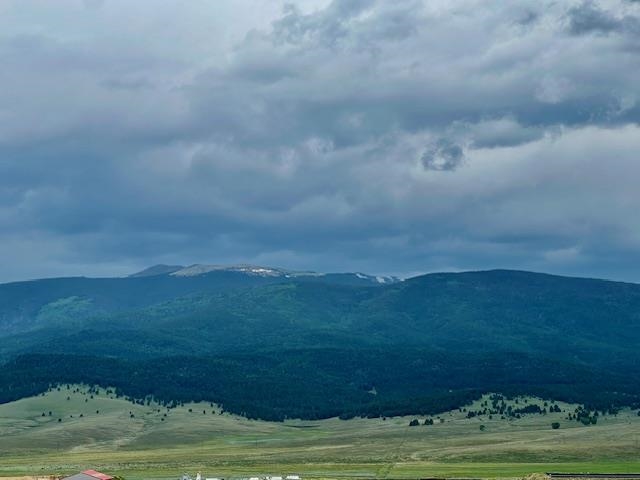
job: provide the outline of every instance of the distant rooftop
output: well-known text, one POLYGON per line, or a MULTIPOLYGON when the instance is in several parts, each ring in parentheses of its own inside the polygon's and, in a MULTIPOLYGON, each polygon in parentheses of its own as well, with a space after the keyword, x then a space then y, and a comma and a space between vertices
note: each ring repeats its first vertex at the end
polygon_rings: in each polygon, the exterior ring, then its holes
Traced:
POLYGON ((81 472, 77 474, 64 478, 63 480, 113 480, 113 477, 109 475, 93 470, 89 469, 81 472))

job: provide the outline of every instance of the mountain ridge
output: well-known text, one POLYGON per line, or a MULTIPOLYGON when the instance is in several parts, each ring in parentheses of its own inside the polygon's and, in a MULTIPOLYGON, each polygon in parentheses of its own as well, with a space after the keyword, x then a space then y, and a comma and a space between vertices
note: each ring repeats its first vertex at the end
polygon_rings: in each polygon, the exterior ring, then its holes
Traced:
POLYGON ((0 338, 8 334, 25 332, 42 326, 42 309, 46 309, 46 316, 50 318, 57 312, 61 316, 75 318, 82 316, 99 315, 122 312, 163 302, 186 295, 201 293, 212 293, 293 280, 328 283, 379 286, 396 282, 400 280, 386 276, 382 281, 377 277, 356 273, 331 273, 297 272, 267 267, 227 266, 209 266, 193 265, 189 267, 156 265, 126 277, 72 277, 50 278, 0 284, 0 338), (78 309, 78 302, 84 303, 84 309, 78 309))
POLYGON ((168 275, 182 277, 205 275, 213 272, 237 272, 249 275, 272 277, 294 278, 303 277, 321 277, 329 275, 354 275, 360 279, 374 281, 381 284, 392 284, 403 280, 399 277, 384 275, 372 275, 360 272, 353 272, 327 273, 311 271, 305 271, 286 269, 279 267, 274 267, 251 264, 192 264, 188 266, 158 264, 147 268, 127 276, 133 278, 164 275, 168 275))
POLYGON ((182 269, 186 267, 180 265, 176 265, 156 264, 135 273, 126 276, 130 278, 135 278, 153 276, 160 275, 169 274, 182 269))

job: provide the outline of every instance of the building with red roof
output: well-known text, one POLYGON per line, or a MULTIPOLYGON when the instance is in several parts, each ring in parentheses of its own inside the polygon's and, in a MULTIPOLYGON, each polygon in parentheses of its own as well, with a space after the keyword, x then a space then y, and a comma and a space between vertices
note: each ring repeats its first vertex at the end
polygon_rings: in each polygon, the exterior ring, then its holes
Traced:
POLYGON ((86 470, 71 476, 67 477, 61 480, 114 480, 112 476, 90 469, 91 470, 86 470))

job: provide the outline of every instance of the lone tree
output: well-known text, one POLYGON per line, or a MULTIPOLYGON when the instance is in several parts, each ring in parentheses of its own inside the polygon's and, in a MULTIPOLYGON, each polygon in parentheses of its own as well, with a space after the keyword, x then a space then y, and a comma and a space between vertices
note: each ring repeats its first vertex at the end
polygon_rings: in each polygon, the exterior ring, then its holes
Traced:
POLYGON ((415 426, 419 426, 420 424, 419 420, 418 419, 414 419, 410 421, 409 426, 411 427, 415 426))
POLYGON ((552 429, 559 429, 560 425, 560 423, 558 422, 553 422, 551 425, 552 429))

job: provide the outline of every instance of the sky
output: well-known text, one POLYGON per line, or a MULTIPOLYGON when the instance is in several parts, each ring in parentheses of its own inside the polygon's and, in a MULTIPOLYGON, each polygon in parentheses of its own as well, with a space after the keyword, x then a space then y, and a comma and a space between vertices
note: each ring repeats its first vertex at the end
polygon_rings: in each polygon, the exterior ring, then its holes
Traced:
POLYGON ((358 271, 407 277, 427 272, 509 268, 640 282, 640 1, 628 0, 422 0, 279 0, 0 0, 0 281, 74 275, 118 277, 153 264, 246 263, 316 271, 358 271))

